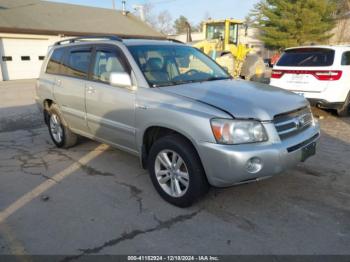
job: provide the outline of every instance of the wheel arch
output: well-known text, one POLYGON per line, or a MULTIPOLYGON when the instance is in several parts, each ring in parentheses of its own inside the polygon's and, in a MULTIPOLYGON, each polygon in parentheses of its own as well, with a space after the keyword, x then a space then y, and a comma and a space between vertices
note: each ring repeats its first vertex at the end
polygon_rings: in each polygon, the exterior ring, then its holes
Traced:
POLYGON ((53 103, 54 105, 54 101, 51 99, 44 99, 43 102, 43 109, 44 121, 47 126, 48 124, 49 119, 49 115, 48 111, 50 107, 51 107, 53 103))
POLYGON ((151 125, 146 128, 142 134, 142 138, 141 155, 140 153, 141 159, 141 163, 143 168, 147 168, 147 163, 148 155, 152 145, 154 144, 154 142, 162 137, 172 134, 175 134, 180 136, 190 143, 192 145, 196 152, 199 158, 200 158, 200 156, 197 149, 195 140, 189 135, 181 130, 179 130, 176 128, 172 127, 168 127, 161 125, 151 125))

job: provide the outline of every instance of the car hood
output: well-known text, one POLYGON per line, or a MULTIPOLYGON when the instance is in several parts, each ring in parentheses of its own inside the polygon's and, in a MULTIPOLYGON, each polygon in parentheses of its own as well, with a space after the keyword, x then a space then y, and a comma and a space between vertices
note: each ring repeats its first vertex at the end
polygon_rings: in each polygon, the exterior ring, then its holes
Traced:
POLYGON ((162 87, 161 89, 167 92, 202 102, 221 109, 229 113, 236 118, 251 118, 258 119, 262 121, 266 121, 273 120, 275 115, 295 110, 307 106, 308 102, 303 97, 276 87, 273 87, 268 85, 240 80, 222 80, 218 81, 210 81, 198 83, 193 83, 174 86, 162 87))

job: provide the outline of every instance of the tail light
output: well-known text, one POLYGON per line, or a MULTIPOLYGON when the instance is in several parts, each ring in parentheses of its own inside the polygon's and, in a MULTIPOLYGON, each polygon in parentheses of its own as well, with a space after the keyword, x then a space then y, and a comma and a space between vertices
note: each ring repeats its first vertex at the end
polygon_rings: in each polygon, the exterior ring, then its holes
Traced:
POLYGON ((285 71, 279 70, 273 70, 271 76, 271 78, 279 79, 283 76, 284 72, 285 71))
POLYGON ((313 75, 318 79, 322 81, 333 81, 338 80, 340 79, 342 75, 342 71, 315 71, 313 75))
POLYGON ((342 71, 336 70, 287 70, 273 70, 270 78, 279 79, 285 74, 307 74, 312 75, 317 79, 321 81, 334 81, 339 80, 342 76, 342 71))

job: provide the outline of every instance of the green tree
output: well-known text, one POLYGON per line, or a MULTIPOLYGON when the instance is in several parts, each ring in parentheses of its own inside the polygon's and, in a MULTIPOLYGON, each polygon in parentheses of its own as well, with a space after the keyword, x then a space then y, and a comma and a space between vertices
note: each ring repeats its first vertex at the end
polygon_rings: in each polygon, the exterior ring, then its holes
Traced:
POLYGON ((261 0, 254 8, 251 12, 248 20, 261 30, 261 39, 268 48, 285 48, 289 47, 315 43, 325 43, 332 35, 329 31, 334 28, 335 23, 333 18, 336 10, 336 0, 261 0))
POLYGON ((176 34, 180 34, 185 33, 187 32, 187 28, 189 24, 189 22, 187 18, 185 16, 181 15, 180 17, 175 20, 174 24, 174 28, 176 32, 176 34))

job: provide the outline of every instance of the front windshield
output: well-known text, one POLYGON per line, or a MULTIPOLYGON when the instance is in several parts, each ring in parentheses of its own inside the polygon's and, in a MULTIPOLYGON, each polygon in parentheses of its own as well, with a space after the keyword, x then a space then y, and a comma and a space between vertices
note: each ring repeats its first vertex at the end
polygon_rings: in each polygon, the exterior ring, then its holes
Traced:
POLYGON ((207 25, 207 29, 206 36, 208 40, 219 39, 224 39, 225 35, 225 24, 223 23, 216 23, 214 24, 209 24, 207 25))
POLYGON ((229 74, 212 60, 195 48, 183 45, 142 45, 138 46, 129 46, 128 48, 138 64, 150 86, 154 87, 175 85, 193 82, 197 82, 217 80, 226 79, 230 78, 229 74))

